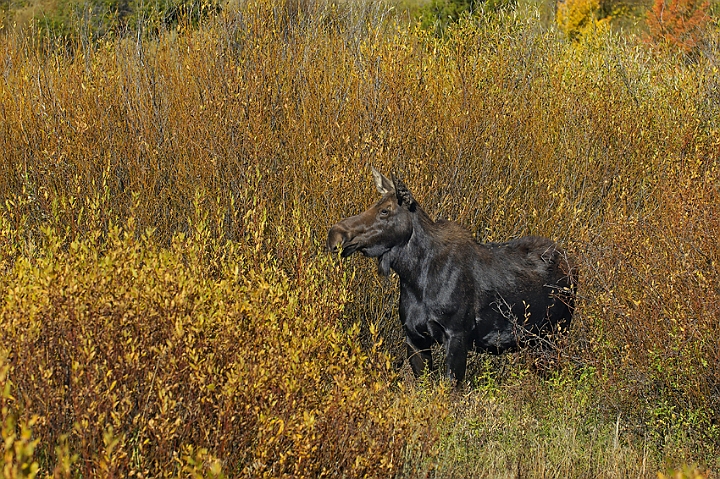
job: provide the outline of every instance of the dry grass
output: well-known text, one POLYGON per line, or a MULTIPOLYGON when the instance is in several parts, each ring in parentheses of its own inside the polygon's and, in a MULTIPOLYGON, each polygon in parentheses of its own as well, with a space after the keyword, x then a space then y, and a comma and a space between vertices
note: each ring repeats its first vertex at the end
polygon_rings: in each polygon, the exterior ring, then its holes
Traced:
POLYGON ((715 49, 690 65, 606 34, 573 46, 542 26, 531 10, 459 23, 442 40, 401 22, 382 4, 255 1, 240 4, 198 29, 180 27, 153 40, 122 38, 53 51, 32 35, 7 35, 0 43, 0 192, 4 201, 0 232, 1 306, 0 384, 6 476, 41 475, 413 476, 649 477, 683 464, 698 464, 701 472, 718 468, 720 392, 718 237, 720 110, 715 49), (531 353, 473 360, 469 387, 454 393, 435 377, 419 382, 389 367, 401 349, 394 282, 377 278, 372 263, 361 257, 338 263, 321 254, 328 225, 365 207, 373 198, 370 165, 400 174, 428 211, 466 224, 483 241, 536 233, 559 239, 581 264, 580 307, 559 364, 545 373, 534 372, 531 353))

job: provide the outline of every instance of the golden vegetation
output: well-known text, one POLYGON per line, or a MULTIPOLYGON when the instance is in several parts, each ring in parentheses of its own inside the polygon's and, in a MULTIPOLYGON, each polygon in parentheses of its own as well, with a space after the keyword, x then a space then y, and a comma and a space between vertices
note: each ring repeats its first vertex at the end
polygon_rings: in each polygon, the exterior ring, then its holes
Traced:
MULTIPOLYGON (((179 234, 167 248, 157 248, 148 234, 135 239, 129 228, 110 226, 101 243, 96 235, 64 245, 61 237, 46 229, 40 256, 19 259, 5 279, 4 333, 14 339, 3 347, 3 417, 10 432, 20 412, 32 412, 33 445, 67 442, 72 447, 59 453, 55 474, 63 477, 62 464, 73 474, 112 476, 184 475, 189 471, 212 475, 321 475, 390 476, 401 466, 402 448, 411 423, 416 434, 432 426, 431 420, 419 429, 412 422, 438 408, 431 403, 425 411, 394 390, 388 359, 376 333, 368 350, 361 349, 358 326, 340 329, 349 278, 337 266, 327 267, 328 259, 311 259, 307 231, 293 230, 298 255, 291 278, 262 251, 267 223, 262 212, 251 210, 245 214, 247 241, 261 248, 238 249, 232 243, 216 249, 201 220, 189 239, 179 234), (323 287, 331 279, 337 287, 323 287)), ((433 438, 430 429, 422 437, 433 438)))
POLYGON ((718 235, 720 105, 717 101, 717 67, 702 55, 692 64, 619 41, 607 32, 579 49, 543 28, 532 11, 495 14, 450 25, 442 39, 401 23, 382 4, 323 4, 307 16, 308 2, 247 1, 194 30, 182 25, 151 40, 141 36, 72 44, 56 50, 29 33, 0 39, 0 192, 4 201, 0 227, 0 331, 0 397, 5 476, 393 476, 478 476, 651 477, 686 463, 699 475, 718 467, 720 394, 718 235), (580 306, 558 364, 539 375, 532 369, 532 352, 473 360, 468 388, 456 393, 435 378, 417 381, 391 367, 401 350, 394 283, 377 277, 371 262, 359 257, 339 263, 321 251, 328 225, 373 201, 369 164, 401 175, 428 211, 467 224, 480 240, 499 240, 530 233, 558 238, 581 264, 580 306))
POLYGON ((566 0, 558 2, 557 9, 556 21, 560 30, 573 40, 578 40, 595 36, 610 28, 610 17, 603 14, 601 8, 601 2, 598 0, 566 0))

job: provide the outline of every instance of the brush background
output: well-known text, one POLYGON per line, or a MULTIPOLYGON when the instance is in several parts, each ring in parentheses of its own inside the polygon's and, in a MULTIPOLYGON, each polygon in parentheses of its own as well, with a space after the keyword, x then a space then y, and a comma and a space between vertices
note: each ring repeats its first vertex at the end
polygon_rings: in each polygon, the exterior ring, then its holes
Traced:
POLYGON ((657 477, 657 471, 705 477, 720 467, 719 234, 720 81, 716 30, 710 30, 702 54, 691 59, 609 30, 572 43, 542 21, 542 9, 528 5, 466 19, 448 26, 442 37, 419 27, 404 10, 378 3, 337 3, 258 0, 240 3, 193 23, 192 19, 138 35, 49 37, 33 27, 0 37, 0 292, 0 397, 5 476, 208 476, 591 477, 657 477), (527 351, 498 357, 473 355, 467 387, 455 392, 437 376, 414 381, 406 365, 397 372, 392 365, 404 350, 396 312, 397 280, 379 278, 372 261, 359 257, 337 262, 322 252, 328 226, 376 200, 369 166, 400 175, 429 214, 461 222, 481 241, 500 241, 530 233, 556 238, 579 262, 579 307, 558 359, 527 351))

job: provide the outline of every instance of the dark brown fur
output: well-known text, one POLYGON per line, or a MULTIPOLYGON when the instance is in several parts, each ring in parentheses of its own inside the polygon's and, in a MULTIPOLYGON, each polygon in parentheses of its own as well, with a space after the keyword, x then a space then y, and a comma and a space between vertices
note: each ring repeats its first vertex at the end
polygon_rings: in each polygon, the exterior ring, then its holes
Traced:
POLYGON ((415 374, 420 375, 426 367, 432 368, 431 345, 436 342, 444 344, 446 352, 446 375, 459 382, 464 379, 468 349, 473 349, 498 353, 513 348, 532 339, 542 338, 559 326, 569 326, 574 308, 574 293, 576 286, 572 266, 565 254, 551 239, 530 236, 503 243, 478 244, 466 229, 455 223, 443 220, 435 222, 422 210, 404 184, 395 178, 391 181, 373 169, 376 185, 383 196, 377 203, 361 214, 345 219, 332 227, 328 234, 327 250, 347 256, 357 251, 378 260, 379 271, 386 275, 393 269, 400 278, 400 319, 406 334, 408 358, 415 374))

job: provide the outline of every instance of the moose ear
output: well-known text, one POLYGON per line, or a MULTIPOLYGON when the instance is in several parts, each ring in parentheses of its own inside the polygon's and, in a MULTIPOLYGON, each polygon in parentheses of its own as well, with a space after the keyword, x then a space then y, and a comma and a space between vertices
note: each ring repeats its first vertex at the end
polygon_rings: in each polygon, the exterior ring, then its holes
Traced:
POLYGON ((402 181, 394 175, 392 175, 393 182, 395 186, 397 199, 400 205, 405 205, 410 211, 414 211, 416 206, 416 202, 410 191, 402 181))
POLYGON ((387 193, 395 190, 395 186, 393 182, 389 179, 376 170, 372 165, 371 168, 376 187, 378 191, 381 195, 385 195, 387 193))

